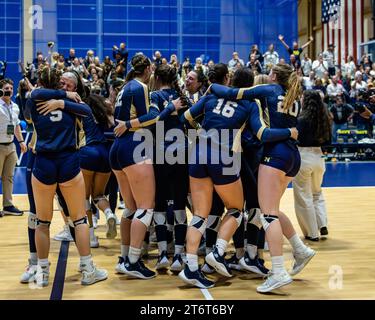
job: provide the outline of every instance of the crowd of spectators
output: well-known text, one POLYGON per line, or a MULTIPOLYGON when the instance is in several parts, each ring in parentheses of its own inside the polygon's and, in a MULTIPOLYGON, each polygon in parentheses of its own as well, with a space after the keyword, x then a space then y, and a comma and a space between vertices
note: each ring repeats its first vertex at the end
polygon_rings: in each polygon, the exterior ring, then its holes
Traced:
MULTIPOLYGON (((350 127, 367 130, 371 137, 373 130, 371 121, 361 118, 357 111, 359 105, 366 104, 370 111, 375 112, 375 107, 371 100, 372 91, 375 87, 375 64, 368 55, 364 55, 359 61, 354 61, 353 56, 348 56, 345 64, 339 65, 335 56, 335 46, 330 44, 328 50, 319 53, 314 61, 304 50, 315 40, 311 37, 308 42, 300 46, 296 41, 290 47, 285 41, 283 36, 279 35, 278 39, 287 50, 280 52, 276 52, 274 44, 270 44, 266 52, 262 53, 256 44, 252 46, 248 57, 240 57, 238 52, 233 52, 232 57, 227 63, 231 74, 238 68, 243 67, 251 68, 255 74, 269 74, 273 65, 287 63, 291 65, 298 72, 304 89, 312 89, 321 91, 330 113, 333 124, 333 137, 335 142, 337 129, 342 129, 350 127)), ((69 54, 65 56, 58 52, 50 52, 49 56, 45 58, 41 52, 37 52, 34 62, 27 66, 24 71, 31 84, 35 85, 37 78, 37 70, 42 66, 48 64, 62 71, 73 70, 80 74, 93 93, 108 96, 111 83, 117 79, 124 80, 129 69, 128 64, 128 51, 125 43, 121 43, 118 47, 114 44, 112 57, 106 56, 102 62, 93 50, 88 50, 85 57, 77 57, 74 48, 70 49, 69 54)), ((169 64, 174 66, 178 71, 181 86, 185 81, 187 74, 192 70, 196 70, 206 76, 216 63, 212 60, 205 61, 199 56, 193 62, 187 57, 181 64, 176 54, 172 54, 168 60, 160 51, 156 51, 151 59, 154 67, 161 64, 169 64)), ((22 93, 27 90, 25 82, 21 81, 18 91, 17 102, 22 104, 22 93)))

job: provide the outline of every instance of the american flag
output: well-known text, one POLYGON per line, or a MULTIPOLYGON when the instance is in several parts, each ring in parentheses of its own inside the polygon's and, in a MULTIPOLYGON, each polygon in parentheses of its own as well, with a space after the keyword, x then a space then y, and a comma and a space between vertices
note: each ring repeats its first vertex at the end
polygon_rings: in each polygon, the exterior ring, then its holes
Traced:
POLYGON ((364 0, 322 0, 322 24, 323 28, 322 37, 322 45, 323 51, 327 50, 329 44, 335 44, 335 56, 336 64, 344 64, 348 55, 352 55, 356 62, 359 57, 357 46, 364 41, 364 26, 363 22, 364 12, 364 0))

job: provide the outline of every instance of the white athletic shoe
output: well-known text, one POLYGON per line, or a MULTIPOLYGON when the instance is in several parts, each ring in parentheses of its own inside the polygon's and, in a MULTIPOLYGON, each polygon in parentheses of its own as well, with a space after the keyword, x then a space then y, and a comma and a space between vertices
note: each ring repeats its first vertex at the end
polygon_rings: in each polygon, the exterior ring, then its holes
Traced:
POLYGON ((107 226, 106 237, 109 239, 114 239, 117 235, 117 229, 116 224, 117 226, 117 221, 116 216, 112 213, 110 214, 108 214, 106 218, 107 220, 107 226))
POLYGON ((293 281, 288 272, 284 271, 283 273, 277 274, 270 272, 265 282, 261 285, 257 287, 257 292, 262 293, 270 292, 271 291, 281 287, 285 285, 289 284, 293 281))
POLYGON ((29 264, 26 268, 25 272, 21 275, 20 282, 23 283, 27 283, 34 282, 37 270, 37 265, 32 265, 29 259, 29 264))
POLYGON ((119 218, 115 215, 116 219, 116 225, 121 225, 121 219, 119 218))
POLYGON ((98 237, 94 235, 93 238, 91 235, 90 238, 90 248, 98 248, 99 246, 99 244, 98 237))
POLYGON ((288 273, 292 276, 296 275, 297 274, 302 271, 302 270, 314 256, 316 253, 314 250, 308 247, 306 247, 306 250, 302 253, 293 253, 294 259, 295 259, 293 265, 292 270, 288 273))
POLYGON ((104 269, 98 269, 94 264, 93 268, 94 269, 90 272, 86 270, 82 270, 82 274, 81 283, 83 285, 91 285, 97 282, 105 280, 108 278, 108 272, 104 269))
POLYGON ((98 225, 98 219, 95 214, 94 216, 93 214, 92 218, 93 224, 93 228, 96 229, 97 229, 98 225))
POLYGON ((170 267, 170 270, 174 272, 179 272, 183 270, 184 266, 184 262, 181 254, 177 254, 175 255, 174 255, 172 263, 170 267))
POLYGON ((55 235, 53 239, 57 241, 68 241, 70 242, 74 241, 73 237, 71 235, 70 230, 68 225, 64 225, 63 230, 57 234, 55 235))
POLYGON ((170 263, 168 259, 167 253, 168 252, 164 251, 159 255, 158 260, 155 269, 157 270, 168 269, 170 265, 170 263))
POLYGON ((47 267, 42 267, 39 265, 38 264, 35 277, 35 281, 38 287, 44 287, 48 286, 49 280, 49 266, 47 267))

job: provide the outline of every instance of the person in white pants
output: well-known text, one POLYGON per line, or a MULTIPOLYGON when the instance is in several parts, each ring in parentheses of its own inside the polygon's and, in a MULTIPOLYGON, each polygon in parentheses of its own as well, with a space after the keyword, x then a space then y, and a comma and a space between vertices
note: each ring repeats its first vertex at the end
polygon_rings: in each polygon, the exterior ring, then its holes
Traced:
POLYGON ((320 95, 317 91, 307 90, 303 96, 303 108, 300 116, 298 125, 299 137, 299 149, 301 157, 301 167, 299 172, 293 181, 294 201, 295 210, 298 222, 304 235, 307 240, 318 241, 320 235, 328 235, 327 222, 327 215, 325 201, 321 187, 325 170, 325 163, 321 147, 323 145, 329 144, 331 140, 331 135, 329 117, 320 95))

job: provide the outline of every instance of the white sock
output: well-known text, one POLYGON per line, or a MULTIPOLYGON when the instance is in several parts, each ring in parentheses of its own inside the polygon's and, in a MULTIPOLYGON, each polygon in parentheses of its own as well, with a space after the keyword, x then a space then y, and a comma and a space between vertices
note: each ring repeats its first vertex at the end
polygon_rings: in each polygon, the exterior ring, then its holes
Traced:
POLYGON ((127 257, 129 253, 129 245, 121 245, 121 255, 125 260, 125 257, 127 257))
POLYGON ((85 270, 89 272, 93 271, 94 267, 91 254, 87 256, 80 256, 80 264, 83 270, 85 270))
POLYGON ((95 232, 94 234, 95 230, 94 227, 90 227, 89 229, 90 239, 93 239, 95 236, 95 232))
POLYGON ((246 248, 246 250, 252 260, 253 259, 256 257, 257 253, 257 246, 249 244, 248 244, 246 248))
POLYGON ((104 210, 104 215, 105 213, 106 218, 108 218, 108 216, 113 214, 113 213, 110 208, 108 208, 104 210))
POLYGON ((175 245, 175 254, 182 254, 184 249, 184 246, 180 245, 175 245))
POLYGON ((216 244, 217 249, 218 247, 218 252, 221 256, 224 255, 225 252, 227 247, 228 242, 222 239, 217 239, 216 244))
POLYGON ((160 254, 164 251, 167 251, 167 241, 162 241, 158 242, 159 255, 160 254))
POLYGON ((190 270, 193 272, 198 270, 198 256, 193 254, 186 254, 187 261, 186 262, 190 270))
POLYGON ((49 263, 48 258, 44 259, 38 259, 38 264, 40 267, 49 269, 49 263))
POLYGON ((37 265, 38 263, 37 253, 35 252, 30 252, 30 264, 33 265, 37 265))
POLYGON ((279 274, 285 271, 284 264, 284 260, 283 256, 273 256, 272 258, 271 256, 272 264, 272 272, 275 274, 279 274))
POLYGON ((302 253, 306 250, 306 246, 299 237, 298 234, 296 234, 289 239, 288 240, 290 243, 292 247, 294 252, 298 253, 302 253))
POLYGON ((244 256, 245 250, 244 248, 237 248, 236 251, 236 258, 239 259, 240 259, 244 256))
POLYGON ((130 245, 129 249, 129 253, 128 255, 130 263, 133 264, 137 262, 138 261, 141 254, 141 249, 139 248, 131 247, 130 245))

